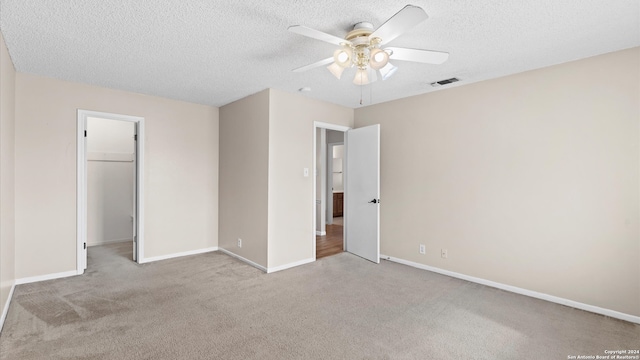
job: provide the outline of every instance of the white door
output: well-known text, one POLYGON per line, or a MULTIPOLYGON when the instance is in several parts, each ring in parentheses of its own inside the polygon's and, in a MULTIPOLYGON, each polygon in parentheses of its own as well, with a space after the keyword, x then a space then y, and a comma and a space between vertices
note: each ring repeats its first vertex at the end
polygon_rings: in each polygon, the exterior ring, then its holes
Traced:
POLYGON ((137 251, 138 245, 137 233, 138 235, 137 206, 138 201, 137 192, 138 184, 137 184, 138 148, 137 150, 138 144, 137 138, 138 136, 138 124, 134 122, 134 143, 133 166, 133 206, 132 213, 133 227, 132 225, 133 231, 132 237, 133 239, 133 256, 132 260, 137 263, 138 259, 137 251))
POLYGON ((346 131, 346 165, 345 203, 346 215, 344 219, 346 234, 346 251, 379 264, 380 253, 379 238, 380 173, 380 124, 346 131))
POLYGON ((82 208, 86 210, 82 214, 82 230, 83 234, 82 238, 84 239, 81 249, 82 269, 87 269, 87 230, 88 226, 87 201, 88 203, 87 195, 88 191, 87 190, 88 185, 87 174, 88 165, 87 164, 87 121, 86 117, 82 120, 82 124, 84 131, 84 136, 82 140, 83 141, 84 155, 83 162, 84 160, 84 170, 82 174, 83 179, 82 180, 81 190, 83 193, 82 201, 85 201, 82 208))

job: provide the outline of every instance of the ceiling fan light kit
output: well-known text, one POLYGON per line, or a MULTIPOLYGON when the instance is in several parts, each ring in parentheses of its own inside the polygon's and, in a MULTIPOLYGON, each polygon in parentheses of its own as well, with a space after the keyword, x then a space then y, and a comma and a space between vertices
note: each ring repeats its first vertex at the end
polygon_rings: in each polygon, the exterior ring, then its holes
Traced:
POLYGON ((338 79, 340 79, 342 75, 342 74, 346 68, 346 67, 341 66, 337 63, 335 62, 330 65, 326 68, 338 79))
POLYGON ((358 69, 354 78, 353 83, 357 85, 365 85, 370 83, 368 75, 366 70, 364 69, 358 69))
POLYGON ((381 74, 382 79, 385 80, 396 72, 398 68, 390 63, 386 63, 388 64, 379 70, 381 74))
POLYGON ((338 49, 334 52, 334 64, 335 64, 341 67, 345 68, 351 65, 352 59, 352 55, 353 53, 349 47, 345 46, 344 48, 338 49))
MULTIPOLYGON (((357 85, 366 85, 377 80, 377 75, 375 71, 379 70, 388 64, 389 58, 389 54, 378 47, 381 42, 380 38, 370 36, 373 31, 373 25, 366 22, 362 22, 355 25, 353 30, 347 34, 341 48, 334 51, 334 62, 326 68, 337 78, 340 79, 345 69, 353 67, 357 68, 353 83, 357 85)), ((382 76, 383 80, 390 76, 382 76)))
POLYGON ((357 71, 352 82, 357 85, 365 85, 377 81, 378 76, 383 80, 389 79, 399 68, 388 61, 391 60, 411 61, 432 64, 439 64, 447 60, 449 54, 445 52, 402 48, 380 48, 384 45, 428 18, 427 14, 422 8, 411 5, 407 5, 375 30, 372 24, 367 22, 361 22, 354 25, 354 29, 347 34, 344 39, 313 29, 298 25, 290 26, 287 30, 309 37, 341 46, 335 50, 332 57, 292 70, 296 72, 306 71, 330 63, 327 68, 337 79, 341 79, 344 70, 355 67, 357 71))
POLYGON ((383 51, 378 48, 373 48, 375 49, 371 50, 370 57, 370 61, 369 61, 372 68, 376 70, 379 70, 388 64, 389 56, 388 52, 383 51))

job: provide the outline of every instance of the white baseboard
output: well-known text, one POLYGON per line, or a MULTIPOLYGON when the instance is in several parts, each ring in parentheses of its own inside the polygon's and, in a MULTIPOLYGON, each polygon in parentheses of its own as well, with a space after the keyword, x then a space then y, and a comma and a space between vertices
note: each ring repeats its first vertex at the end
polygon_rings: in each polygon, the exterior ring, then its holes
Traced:
POLYGON ((76 270, 63 272, 44 275, 24 278, 16 279, 15 284, 19 285, 37 282, 69 277, 78 275, 77 269, 76 270))
POLYGON ((271 273, 279 271, 288 269, 294 267, 310 263, 315 261, 314 257, 309 259, 307 259, 292 263, 287 264, 280 266, 275 267, 271 267, 267 269, 267 273, 271 273))
POLYGON ((220 247, 219 251, 246 263, 264 272, 268 272, 266 267, 265 269, 265 267, 245 258, 230 251, 226 249, 220 247))
POLYGON ((212 247, 196 250, 184 252, 165 255, 153 257, 141 258, 139 262, 141 264, 170 259, 179 257, 195 255, 211 252, 217 251, 219 247, 212 247))
POLYGON ((386 260, 406 265, 425 270, 460 279, 492 287, 511 292, 563 305, 623 320, 634 323, 640 324, 640 316, 636 316, 587 304, 542 293, 517 287, 479 278, 474 277, 454 272, 422 264, 381 254, 379 258, 386 260))
POLYGON ((324 236, 326 235, 326 231, 316 231, 316 235, 319 236, 324 236))
POLYGON ((133 239, 129 238, 130 239, 121 239, 107 240, 99 242, 87 242, 87 246, 89 247, 92 246, 96 246, 109 244, 127 242, 133 242, 133 239))
POLYGON ((3 309, 2 314, 0 317, 0 332, 1 332, 8 312, 15 288, 15 283, 14 283, 11 288, 8 296, 7 301, 3 309))

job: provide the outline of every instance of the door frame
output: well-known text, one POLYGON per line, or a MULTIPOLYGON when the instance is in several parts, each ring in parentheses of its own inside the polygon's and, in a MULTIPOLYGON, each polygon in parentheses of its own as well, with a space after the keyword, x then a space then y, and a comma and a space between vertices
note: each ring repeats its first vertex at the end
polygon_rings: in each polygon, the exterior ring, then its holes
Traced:
POLYGON ((77 114, 77 237, 76 257, 77 261, 77 274, 83 274, 86 264, 86 257, 85 244, 87 240, 87 213, 88 209, 87 196, 87 153, 85 137, 87 118, 91 117, 109 120, 115 120, 133 122, 137 136, 135 143, 136 169, 136 212, 135 216, 137 236, 136 248, 137 256, 137 263, 142 264, 144 260, 144 150, 145 129, 143 117, 102 112, 78 109, 77 114))
MULTIPOLYGON (((312 238, 313 260, 316 261, 316 246, 317 208, 316 204, 317 178, 315 175, 317 167, 317 142, 316 138, 317 130, 320 129, 334 130, 344 132, 352 129, 351 127, 316 121, 314 121, 313 134, 313 168, 314 170, 312 199, 314 199, 313 204, 313 225, 312 238)), ((343 217, 345 225, 343 227, 343 249, 345 248, 347 240, 346 235, 346 217, 349 215, 344 211, 343 217)), ((346 184, 347 180, 347 174, 343 172, 343 183, 346 184)), ((347 146, 346 137, 345 138, 344 147, 345 155, 348 150, 347 146)), ((328 198, 328 193, 326 199, 322 199, 326 202, 328 198)), ((346 210, 346 195, 345 198, 345 207, 346 210)), ((345 167, 345 163, 343 163, 343 168, 345 167)), ((323 174, 326 178, 327 174, 323 174)), ((346 161, 346 154, 344 161, 346 161)))

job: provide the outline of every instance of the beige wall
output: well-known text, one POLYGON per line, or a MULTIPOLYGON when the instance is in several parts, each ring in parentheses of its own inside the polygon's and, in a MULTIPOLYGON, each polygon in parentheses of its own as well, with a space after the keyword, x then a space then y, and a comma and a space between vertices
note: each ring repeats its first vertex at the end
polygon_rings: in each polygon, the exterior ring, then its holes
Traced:
POLYGON ((218 108, 195 104, 18 73, 16 79, 16 277, 21 278, 76 270, 76 135, 77 109, 91 110, 145 117, 145 238, 144 257, 148 258, 204 249, 217 246, 218 193, 218 108))
POLYGON ((383 254, 634 315, 640 315, 640 197, 640 49, 636 48, 497 79, 355 110, 356 127, 381 123, 381 197, 381 250, 383 254), (419 243, 426 244, 427 255, 419 255, 419 243), (440 248, 448 248, 448 260, 440 257, 440 248))
POLYGON ((313 258, 313 242, 315 241, 313 223, 314 196, 313 191, 313 159, 315 155, 313 146, 314 130, 314 121, 353 127, 353 110, 336 105, 277 90, 270 89, 269 161, 269 209, 268 230, 269 234, 268 267, 273 268, 313 258), (303 168, 309 168, 309 177, 303 177, 303 168))
POLYGON ((219 237, 220 247, 232 252, 266 268, 267 264, 268 169, 269 117, 269 91, 266 90, 224 106, 220 108, 220 187, 219 191, 220 203, 220 228, 219 237), (237 246, 237 238, 243 239, 242 249, 237 246))
POLYGON ((15 115, 15 72, 13 64, 6 47, 2 34, 0 32, 0 207, 0 315, 6 306, 11 288, 15 282, 15 254, 14 203, 14 160, 15 150, 14 137, 15 115))
POLYGON ((220 111, 220 246, 259 265, 269 269, 311 259, 314 239, 313 217, 314 196, 313 192, 314 120, 348 126, 353 125, 353 110, 273 89, 269 89, 222 107, 220 111), (237 238, 243 238, 243 248, 237 248, 237 238), (309 168, 309 177, 303 177, 303 168, 309 168))

